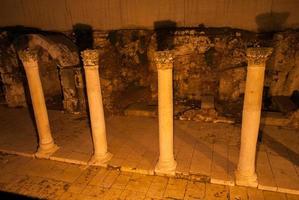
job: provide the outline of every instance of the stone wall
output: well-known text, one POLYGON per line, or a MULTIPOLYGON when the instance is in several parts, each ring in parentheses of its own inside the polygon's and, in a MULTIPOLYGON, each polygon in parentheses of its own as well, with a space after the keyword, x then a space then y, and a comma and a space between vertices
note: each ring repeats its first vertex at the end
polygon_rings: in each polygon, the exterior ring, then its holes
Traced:
POLYGON ((151 32, 144 30, 126 30, 122 31, 115 31, 107 33, 99 32, 94 32, 94 47, 100 50, 100 74, 103 93, 104 104, 107 110, 112 111, 114 107, 121 106, 117 101, 121 98, 120 94, 132 87, 147 87, 149 84, 149 74, 147 52, 147 48, 149 44, 151 32))
MULTIPOLYGON (((189 101, 193 102, 200 101, 202 96, 212 95, 217 99, 221 101, 234 102, 242 99, 245 87, 246 69, 247 63, 245 51, 247 47, 254 46, 274 46, 274 53, 267 64, 265 87, 269 87, 270 95, 276 96, 283 95, 290 96, 295 90, 299 90, 298 79, 299 68, 298 61, 298 43, 299 33, 296 31, 289 31, 267 34, 257 34, 253 32, 232 29, 202 28, 197 29, 177 29, 163 39, 169 44, 164 44, 165 48, 172 48, 175 55, 174 68, 174 88, 175 100, 184 102, 189 101)), ((101 75, 106 102, 111 101, 113 94, 129 91, 128 88, 132 84, 136 86, 150 88, 150 98, 146 100, 149 102, 156 101, 157 95, 157 90, 156 67, 153 61, 153 53, 157 48, 157 32, 149 30, 121 30, 110 32, 94 32, 94 47, 100 49, 101 53, 101 75)))
POLYGON ((24 86, 24 74, 17 57, 14 46, 13 46, 9 37, 8 33, 4 31, 0 33, 0 74, 3 87, 5 95, 5 99, 8 106, 13 107, 26 106, 26 102, 24 86))
MULTIPOLYGON (((156 104, 157 98, 157 73, 155 64, 153 60, 153 54, 160 44, 159 48, 172 49, 175 55, 174 64, 174 96, 176 102, 199 102, 203 96, 214 96, 217 101, 232 102, 240 101, 244 92, 247 62, 245 51, 247 47, 256 46, 273 46, 275 51, 267 63, 265 85, 270 90, 268 95, 277 96, 281 95, 290 96, 294 91, 299 90, 299 32, 294 30, 274 33, 264 34, 229 28, 211 28, 200 27, 196 28, 177 28, 163 35, 158 35, 165 30, 127 30, 105 31, 93 31, 91 35, 94 47, 100 51, 100 73, 104 105, 106 110, 112 113, 118 113, 132 102, 145 101, 151 104, 156 104)), ((84 75, 82 78, 82 64, 78 65, 75 69, 57 68, 57 62, 49 57, 47 50, 42 49, 40 55, 44 88, 47 99, 60 94, 65 98, 68 93, 70 101, 64 103, 65 105, 70 103, 69 110, 76 110, 80 103, 79 110, 83 111, 85 102, 84 85, 84 75), (62 76, 65 77, 60 82, 56 79, 62 76)), ((14 47, 2 31, 1 40, 1 46, 0 73, 6 89, 7 103, 12 106, 24 106, 25 102, 23 85, 24 79, 24 74, 17 57, 14 47)), ((76 38, 72 31, 63 33, 76 44, 76 38)), ((47 37, 46 31, 43 36, 47 37)))
POLYGON ((63 97, 60 79, 59 74, 59 69, 55 62, 53 61, 51 57, 48 53, 47 51, 42 51, 40 54, 39 66, 41 66, 40 69, 40 75, 43 89, 47 105, 53 108, 60 109, 58 108, 62 109, 62 101, 63 97))
POLYGON ((270 88, 270 95, 277 96, 281 95, 286 96, 290 96, 294 91, 299 89, 299 33, 292 31, 288 31, 284 32, 275 34, 273 40, 274 52, 272 62, 268 69, 269 72, 267 78, 268 83, 267 83, 270 88))
POLYGON ((63 109, 69 112, 77 112, 78 110, 82 110, 82 98, 80 98, 77 90, 75 81, 79 75, 75 75, 75 71, 79 68, 79 57, 76 45, 72 43, 70 39, 61 33, 50 33, 39 31, 35 29, 24 29, 16 27, 15 29, 5 30, 0 31, 1 33, 0 44, 0 67, 1 83, 4 87, 5 97, 7 105, 12 107, 25 106, 29 103, 30 105, 30 96, 26 78, 22 64, 19 60, 18 53, 19 50, 27 48, 33 48, 38 50, 38 56, 39 70, 47 106, 52 109, 63 109))

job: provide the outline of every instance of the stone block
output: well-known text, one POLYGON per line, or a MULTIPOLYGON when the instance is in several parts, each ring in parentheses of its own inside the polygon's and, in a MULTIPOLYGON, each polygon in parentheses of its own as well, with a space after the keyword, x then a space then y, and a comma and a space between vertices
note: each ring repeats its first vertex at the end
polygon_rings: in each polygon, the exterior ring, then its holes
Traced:
POLYGON ((213 109, 215 108, 214 103, 214 96, 202 96, 201 101, 201 109, 213 109))
POLYGON ((125 115, 130 116, 135 116, 152 117, 156 117, 157 115, 157 106, 149 105, 145 103, 137 103, 130 105, 125 111, 125 115))
POLYGON ((281 113, 279 112, 263 112, 261 116, 261 124, 275 126, 286 126, 290 123, 290 119, 289 119, 281 113))

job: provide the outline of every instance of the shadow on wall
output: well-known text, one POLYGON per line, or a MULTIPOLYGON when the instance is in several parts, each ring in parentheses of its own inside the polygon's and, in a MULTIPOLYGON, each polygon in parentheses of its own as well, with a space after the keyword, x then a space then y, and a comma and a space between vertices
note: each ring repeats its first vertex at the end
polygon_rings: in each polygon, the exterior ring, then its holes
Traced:
MULTIPOLYGON (((83 61, 81 57, 80 56, 81 52, 87 49, 93 49, 93 44, 94 40, 93 35, 93 31, 92 26, 91 26, 87 24, 82 24, 78 23, 73 26, 73 31, 75 38, 75 44, 77 45, 79 53, 80 62, 80 66, 83 66, 83 61)), ((84 108, 88 108, 87 94, 86 87, 84 87, 82 93, 83 105, 84 108)), ((86 82, 84 72, 84 71, 82 67, 78 70, 81 72, 84 85, 86 82)), ((85 109, 89 117, 89 110, 87 109, 85 109)))
POLYGON ((280 31, 284 29, 285 28, 285 24, 290 14, 287 12, 272 12, 270 13, 264 13, 257 15, 255 19, 258 27, 258 32, 265 32, 280 31))
POLYGON ((86 24, 75 24, 73 27, 73 31, 75 35, 76 45, 77 45, 80 52, 87 49, 92 49, 93 47, 93 30, 91 26, 86 24))
POLYGON ((17 200, 38 200, 39 198, 34 197, 30 197, 14 193, 6 192, 4 191, 0 191, 0 195, 2 199, 17 200))
POLYGON ((9 43, 13 44, 15 46, 21 46, 25 48, 29 47, 25 45, 29 44, 28 43, 28 38, 22 37, 20 37, 20 36, 28 34, 42 34, 44 33, 41 29, 32 27, 18 26, 9 26, 11 27, 6 27, 0 28, 0 32, 5 31, 7 32, 8 36, 7 38, 9 43), (16 40, 16 38, 22 38, 22 41, 16 40), (20 43, 15 43, 18 42, 20 43))
POLYGON ((157 51, 170 50, 174 48, 174 33, 176 29, 177 25, 176 22, 169 20, 161 20, 163 21, 158 21, 154 22, 154 29, 156 33, 157 43, 157 51))

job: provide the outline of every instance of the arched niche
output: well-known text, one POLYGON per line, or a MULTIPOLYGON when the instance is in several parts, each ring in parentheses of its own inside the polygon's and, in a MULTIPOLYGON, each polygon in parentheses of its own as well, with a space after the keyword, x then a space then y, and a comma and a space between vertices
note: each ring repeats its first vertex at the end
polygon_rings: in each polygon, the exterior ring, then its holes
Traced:
MULTIPOLYGON (((17 52, 23 49, 41 49, 47 52, 54 61, 58 68, 63 99, 63 107, 65 111, 72 112, 79 112, 83 110, 84 106, 84 99, 81 98, 85 96, 81 94, 83 91, 82 78, 79 55, 77 46, 67 37, 65 35, 57 33, 48 33, 46 34, 28 34, 19 36, 14 42, 15 47, 17 52)), ((40 70, 43 66, 39 66, 40 70)))

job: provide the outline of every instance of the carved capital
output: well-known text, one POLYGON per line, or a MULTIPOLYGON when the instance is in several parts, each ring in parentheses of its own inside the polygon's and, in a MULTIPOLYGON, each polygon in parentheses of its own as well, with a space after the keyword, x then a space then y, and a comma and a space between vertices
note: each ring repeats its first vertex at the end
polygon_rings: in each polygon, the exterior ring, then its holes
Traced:
POLYGON ((81 58, 82 56, 84 66, 93 66, 98 65, 99 58, 99 54, 98 50, 85 50, 81 52, 81 58))
POLYGON ((246 52, 247 56, 248 64, 251 65, 258 65, 266 62, 269 57, 271 54, 273 50, 273 48, 264 48, 258 47, 256 48, 248 48, 246 52))
POLYGON ((154 60, 157 66, 158 70, 160 69, 164 70, 162 69, 172 69, 173 67, 173 53, 170 51, 156 51, 154 54, 154 60))
POLYGON ((37 50, 27 49, 23 50, 22 50, 18 52, 18 54, 23 63, 37 63, 38 61, 38 54, 37 50))

